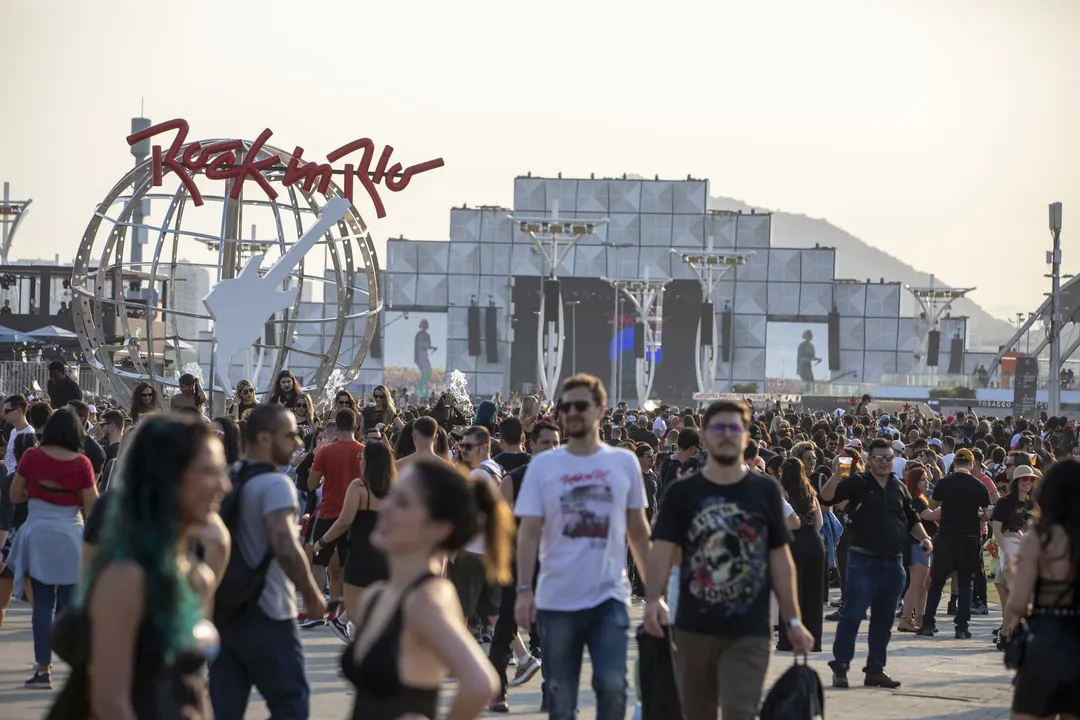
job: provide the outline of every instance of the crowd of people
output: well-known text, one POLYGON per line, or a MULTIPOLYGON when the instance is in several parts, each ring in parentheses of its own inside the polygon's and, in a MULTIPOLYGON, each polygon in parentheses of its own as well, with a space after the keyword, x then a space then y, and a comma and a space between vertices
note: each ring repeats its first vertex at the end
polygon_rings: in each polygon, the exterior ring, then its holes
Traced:
POLYGON ((187 375, 167 403, 151 382, 135 385, 129 408, 90 406, 61 364, 51 369, 48 403, 13 394, 4 400, 1 436, 8 476, 0 487, 0 544, 8 547, 0 577, 0 621, 13 596, 31 603, 35 667, 28 688, 53 688, 53 653, 73 668, 50 710, 54 718, 243 717, 254 686, 275 718, 307 718, 311 702, 300 632, 328 630, 344 642, 340 672, 354 691, 354 719, 436 718, 442 694, 453 694, 444 717, 456 720, 510 711, 508 689, 540 680, 543 710, 554 720, 576 716, 583 652, 589 649, 598 720, 625 720, 630 695, 627 661, 633 601, 644 602, 643 634, 667 639, 681 713, 686 720, 756 718, 772 652, 831 653, 832 687, 847 688, 857 639, 869 611, 863 685, 896 689, 904 681, 885 670, 893 630, 939 642, 942 596, 957 639, 971 639, 971 616, 990 612, 988 568, 1003 608, 1001 628, 987 639, 1017 670, 1013 717, 1080 716, 1080 484, 1080 440, 1076 424, 1063 418, 924 417, 912 407, 890 417, 865 396, 853 409, 825 413, 724 399, 700 408, 610 406, 602 382, 585 374, 566 379, 554 403, 530 396, 468 403, 450 393, 409 400, 381 385, 359 402, 347 389, 316 401, 287 370, 264 392, 242 379, 224 415, 210 418, 198 378, 187 375), (837 622, 831 649, 822 642, 825 622, 837 622))

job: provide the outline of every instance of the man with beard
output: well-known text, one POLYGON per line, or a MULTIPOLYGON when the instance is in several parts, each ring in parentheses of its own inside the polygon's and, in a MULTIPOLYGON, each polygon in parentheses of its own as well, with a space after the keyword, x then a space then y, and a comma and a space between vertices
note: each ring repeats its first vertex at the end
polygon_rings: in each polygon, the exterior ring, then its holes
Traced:
POLYGON ((587 644, 593 668, 592 684, 597 697, 596 720, 624 720, 626 716, 627 681, 626 671, 629 588, 625 562, 628 540, 639 567, 643 567, 647 555, 649 529, 645 514, 645 492, 639 465, 633 452, 600 443, 599 426, 606 402, 606 392, 599 378, 583 374, 566 379, 558 408, 569 440, 564 446, 539 454, 529 463, 516 504, 516 514, 521 518, 517 554, 518 583, 515 616, 519 627, 539 626, 549 693, 549 717, 553 720, 569 720, 575 716, 583 650, 587 644), (539 549, 540 570, 534 596, 532 583, 539 549))
POLYGON ((753 720, 757 715, 772 646, 771 591, 776 594, 785 632, 796 652, 809 653, 815 640, 802 624, 795 588, 795 570, 789 547, 792 537, 786 523, 780 487, 773 479, 750 470, 743 460, 749 438, 750 412, 744 403, 717 400, 705 411, 700 439, 707 456, 705 469, 670 486, 658 515, 646 571, 645 632, 662 638, 669 622, 667 605, 661 600, 677 549, 682 551, 674 641, 680 698, 685 720, 716 720, 721 709, 724 720, 753 720))

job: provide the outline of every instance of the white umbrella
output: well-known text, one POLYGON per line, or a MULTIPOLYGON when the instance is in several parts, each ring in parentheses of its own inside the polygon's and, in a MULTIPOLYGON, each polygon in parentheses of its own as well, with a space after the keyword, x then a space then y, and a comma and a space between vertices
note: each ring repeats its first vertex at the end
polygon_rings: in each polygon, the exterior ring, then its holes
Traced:
POLYGON ((54 325, 51 325, 26 333, 32 337, 41 338, 66 339, 78 338, 76 333, 54 325))

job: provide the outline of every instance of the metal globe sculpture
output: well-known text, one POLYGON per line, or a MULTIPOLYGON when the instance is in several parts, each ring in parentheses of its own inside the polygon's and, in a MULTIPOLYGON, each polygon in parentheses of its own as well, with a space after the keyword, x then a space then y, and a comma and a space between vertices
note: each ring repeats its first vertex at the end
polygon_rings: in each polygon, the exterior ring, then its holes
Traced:
MULTIPOLYGON (((309 357, 317 355, 296 345, 294 334, 300 323, 320 323, 326 340, 304 389, 320 391, 331 377, 351 383, 365 359, 377 325, 368 321, 350 357, 340 357, 347 326, 356 319, 372 317, 381 310, 377 255, 365 222, 348 196, 359 173, 346 165, 344 193, 332 176, 343 173, 301 159, 302 147, 290 153, 265 144, 269 129, 255 141, 215 140, 185 143, 187 123, 173 121, 128 138, 129 144, 148 143, 149 134, 179 129, 176 142, 164 152, 158 147, 115 185, 97 208, 86 229, 75 260, 71 284, 73 318, 87 363, 104 376, 113 397, 127 403, 137 382, 150 381, 162 392, 176 386, 185 348, 212 343, 210 378, 204 382, 209 395, 219 391, 230 397, 237 377, 228 375, 232 357, 221 357, 221 348, 252 353, 274 378, 297 352, 309 357), (256 320, 253 338, 235 336, 235 321, 226 329, 221 318, 199 302, 197 310, 178 308, 179 286, 195 267, 205 269, 220 309, 235 306, 252 318, 262 313, 267 330, 256 320), (215 328, 203 337, 181 337, 176 328, 181 318, 196 318, 215 328), (302 312, 302 299, 314 297, 321 286, 324 301, 302 312), (250 293, 272 285, 269 307, 250 293), (337 307, 333 315, 311 317, 311 308, 337 307), (244 238, 244 227, 257 226, 259 236, 244 238), (146 257, 132 253, 132 244, 145 244, 146 257), (236 283, 228 293, 217 291, 227 283, 236 283), (334 217, 320 218, 327 209, 335 209, 334 217), (246 276, 249 281, 242 289, 237 276, 246 276)), ((365 151, 360 182, 370 193, 369 151, 365 151)), ((409 179, 392 186, 393 167, 385 180, 391 190, 402 189, 409 179)), ((380 200, 375 204, 380 216, 385 214, 380 200)))

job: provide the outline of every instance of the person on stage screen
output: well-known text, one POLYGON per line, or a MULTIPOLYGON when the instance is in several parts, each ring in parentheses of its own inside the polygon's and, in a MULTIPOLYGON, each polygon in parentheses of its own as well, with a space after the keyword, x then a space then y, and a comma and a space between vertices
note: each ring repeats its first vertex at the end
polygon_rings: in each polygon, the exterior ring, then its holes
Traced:
POLYGON ((798 348, 797 353, 797 372, 800 379, 805 383, 814 383, 813 365, 818 363, 822 360, 816 356, 816 352, 812 342, 813 336, 811 330, 807 329, 802 335, 803 339, 798 348))
POLYGON ((431 345, 431 338, 428 332, 429 324, 426 319, 420 319, 419 329, 414 338, 414 361, 420 372, 420 378, 417 384, 416 391, 418 397, 425 397, 429 391, 428 386, 432 373, 430 354, 438 349, 431 345))

